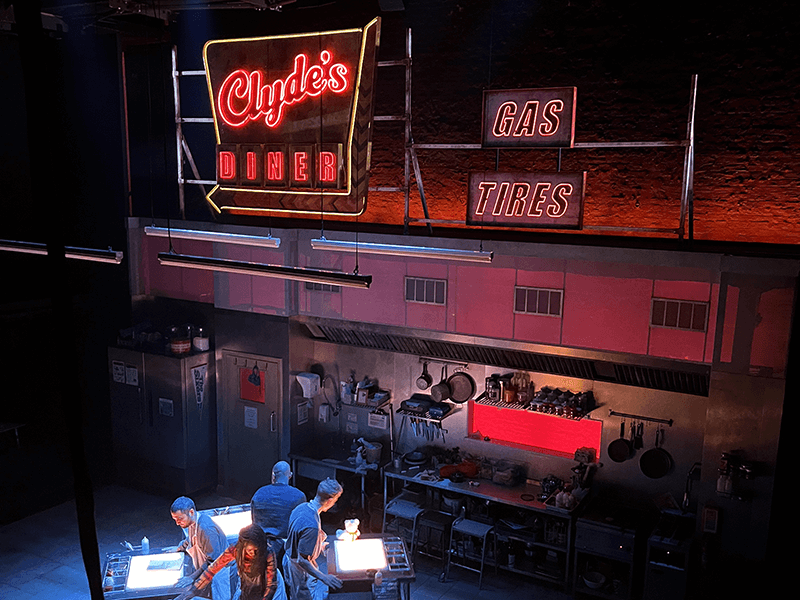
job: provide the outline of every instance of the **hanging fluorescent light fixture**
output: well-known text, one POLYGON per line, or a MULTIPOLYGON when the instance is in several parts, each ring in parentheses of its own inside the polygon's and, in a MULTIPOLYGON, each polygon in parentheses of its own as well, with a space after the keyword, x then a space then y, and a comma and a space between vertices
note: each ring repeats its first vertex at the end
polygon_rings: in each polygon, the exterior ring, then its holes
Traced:
POLYGON ((332 271, 258 263, 217 258, 167 253, 158 253, 158 260, 161 265, 182 267, 219 272, 224 272, 238 274, 264 276, 297 281, 335 285, 365 289, 370 287, 372 280, 372 275, 351 274, 332 271))
POLYGON ((316 250, 325 250, 345 252, 411 257, 486 263, 491 263, 493 258, 493 252, 431 247, 396 245, 330 240, 323 238, 311 239, 311 247, 316 250))
POLYGON ((270 235, 266 237, 262 236, 216 232, 199 230, 176 229, 151 226, 146 226, 144 229, 145 234, 149 236, 191 240, 216 242, 243 245, 264 247, 271 248, 279 248, 281 240, 270 235))
MULTIPOLYGON (((66 258, 96 262, 115 264, 120 264, 123 259, 123 252, 110 249, 106 250, 85 248, 66 246, 64 249, 66 258)), ((0 250, 27 254, 42 255, 46 256, 48 252, 46 244, 42 243, 26 242, 7 240, 0 240, 0 250)))

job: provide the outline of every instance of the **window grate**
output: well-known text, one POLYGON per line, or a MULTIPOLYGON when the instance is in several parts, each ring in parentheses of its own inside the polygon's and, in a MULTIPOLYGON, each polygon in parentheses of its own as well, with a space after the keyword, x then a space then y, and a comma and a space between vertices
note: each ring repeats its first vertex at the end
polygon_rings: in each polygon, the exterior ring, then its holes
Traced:
POLYGON ((340 293, 342 287, 335 285, 325 284, 313 282, 305 282, 305 289, 308 291, 316 291, 334 293, 340 293))
POLYGON ((409 302, 438 305, 442 306, 446 304, 446 280, 410 277, 405 277, 405 300, 409 302))
POLYGON ((694 302, 656 298, 652 299, 651 326, 691 331, 706 332, 709 309, 709 302, 694 302))
POLYGON ((560 317, 562 313, 563 299, 563 289, 535 288, 515 286, 514 312, 522 314, 532 314, 548 316, 560 317))

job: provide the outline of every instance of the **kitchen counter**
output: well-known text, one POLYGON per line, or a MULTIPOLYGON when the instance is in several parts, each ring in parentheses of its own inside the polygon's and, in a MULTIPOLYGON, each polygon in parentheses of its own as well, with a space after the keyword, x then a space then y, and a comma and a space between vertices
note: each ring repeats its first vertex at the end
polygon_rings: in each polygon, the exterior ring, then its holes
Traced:
MULTIPOLYGON (((557 511, 562 514, 568 514, 567 511, 546 506, 544 502, 538 499, 543 491, 539 485, 531 484, 524 484, 514 487, 502 486, 485 479, 477 480, 478 485, 472 485, 468 480, 458 483, 445 479, 438 481, 431 481, 419 478, 419 474, 424 471, 426 467, 409 467, 398 469, 392 466, 388 466, 384 468, 384 477, 420 484, 443 491, 458 493, 495 502, 514 507, 552 512, 557 511)), ((384 503, 386 503, 386 488, 385 486, 384 503)))
POLYGON ((383 468, 382 464, 376 464, 374 468, 358 468, 355 463, 348 460, 351 454, 343 450, 333 450, 325 457, 311 457, 300 454, 289 454, 294 475, 318 481, 321 481, 329 477, 335 479, 339 470, 359 475, 361 479, 361 509, 365 510, 366 502, 365 479, 371 471, 380 476, 383 468))

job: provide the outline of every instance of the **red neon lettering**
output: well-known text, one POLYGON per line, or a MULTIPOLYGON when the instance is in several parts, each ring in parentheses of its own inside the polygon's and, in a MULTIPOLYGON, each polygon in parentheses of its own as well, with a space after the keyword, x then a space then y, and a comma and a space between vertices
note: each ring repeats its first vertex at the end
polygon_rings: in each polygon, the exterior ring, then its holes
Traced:
POLYGON ((534 216, 538 217, 542 216, 541 205, 547 201, 547 197, 543 194, 551 187, 551 183, 547 182, 537 182, 531 201, 528 213, 528 216, 534 216))
POLYGON ((255 152, 246 152, 246 178, 249 180, 255 180, 257 177, 257 158, 255 152))
POLYGON ((513 134, 516 137, 526 136, 529 137, 535 135, 536 119, 539 105, 539 101, 527 101, 521 113, 519 122, 516 127, 513 134))
POLYGON ((560 183, 555 186, 552 193, 553 205, 548 206, 546 211, 548 216, 555 218, 560 218, 565 214, 570 202, 565 196, 571 196, 574 189, 572 185, 568 183, 560 183))
POLYGON ((297 181, 303 182, 308 180, 308 152, 294 152, 294 179, 297 181))
POLYGON ((511 187, 510 199, 506 211, 506 216, 523 216, 525 209, 525 199, 530 192, 531 187, 529 183, 525 182, 516 182, 511 187))
POLYGON ((495 201, 495 204, 491 215, 497 216, 501 214, 508 193, 509 187, 509 182, 501 182, 498 191, 495 201))
POLYGON ((330 51, 326 50, 321 52, 319 65, 308 66, 308 57, 304 54, 299 54, 295 57, 292 72, 284 79, 277 79, 271 84, 262 84, 263 74, 259 70, 248 72, 241 68, 230 73, 223 82, 218 93, 217 104, 219 116, 223 122, 232 127, 240 127, 251 121, 263 118, 267 127, 273 128, 282 122, 285 107, 301 101, 309 97, 316 97, 323 93, 326 89, 338 94, 348 90, 349 84, 349 68, 341 63, 333 63, 330 51))
POLYGON ((544 122, 539 125, 539 134, 543 136, 553 136, 557 131, 560 123, 560 119, 556 113, 562 112, 564 108, 564 102, 559 99, 555 99, 548 102, 544 107, 542 117, 544 122))
POLYGON ((475 213, 477 215, 483 215, 490 194, 497 186, 496 182, 491 182, 483 181, 478 184, 478 188, 480 189, 480 196, 476 206, 475 213))
POLYGON ((236 176, 236 166, 235 153, 228 151, 220 151, 218 161, 219 179, 234 179, 236 176))
POLYGON ((282 152, 267 152, 266 160, 267 170, 267 179, 271 181, 280 181, 284 179, 284 156, 282 152))
POLYGON ((508 137, 511 133, 517 106, 512 100, 504 103, 498 108, 494 124, 492 128, 492 133, 497 137, 508 137))
POLYGON ((319 167, 318 172, 318 180, 324 182, 332 182, 336 180, 336 172, 334 167, 336 163, 336 157, 334 153, 330 152, 320 152, 318 156, 319 167))

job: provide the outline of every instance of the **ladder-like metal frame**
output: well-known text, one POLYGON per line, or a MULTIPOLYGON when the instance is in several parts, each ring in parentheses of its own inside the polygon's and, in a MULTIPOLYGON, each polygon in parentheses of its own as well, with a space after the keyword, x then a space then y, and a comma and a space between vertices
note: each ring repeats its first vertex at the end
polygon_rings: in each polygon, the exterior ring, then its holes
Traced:
MULTIPOLYGON (((403 122, 404 169, 402 186, 370 186, 368 191, 389 192, 404 192, 404 233, 408 235, 410 223, 424 223, 432 235, 432 224, 464 225, 464 221, 430 219, 417 150, 485 150, 481 144, 414 144, 412 132, 411 73, 412 66, 411 29, 406 29, 404 59, 388 61, 378 61, 377 67, 405 67, 405 88, 404 111, 403 115, 377 115, 372 118, 376 122, 403 122), (412 168, 424 215, 422 219, 410 218, 410 196, 412 168)), ((697 75, 692 75, 686 139, 676 141, 590 142, 575 142, 573 149, 616 149, 684 147, 684 157, 681 191, 679 224, 677 228, 629 227, 618 226, 587 226, 582 230, 634 233, 639 232, 676 234, 681 241, 685 238, 688 222, 688 240, 693 241, 693 195, 695 136, 695 113, 697 89, 697 75)), ((207 185, 217 185, 216 181, 202 179, 183 133, 183 123, 213 123, 213 117, 183 117, 181 113, 179 79, 185 76, 205 76, 205 70, 177 71, 177 47, 172 47, 172 75, 175 112, 177 159, 177 177, 179 189, 179 206, 181 218, 185 218, 185 184, 199 185, 205 197, 207 185), (184 158, 189 165, 194 178, 185 178, 184 158)), ((560 170, 562 149, 558 149, 558 169, 560 170)), ((499 163, 500 150, 496 149, 496 164, 499 163)))

